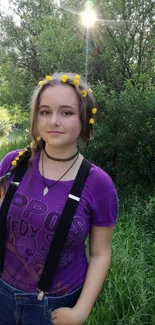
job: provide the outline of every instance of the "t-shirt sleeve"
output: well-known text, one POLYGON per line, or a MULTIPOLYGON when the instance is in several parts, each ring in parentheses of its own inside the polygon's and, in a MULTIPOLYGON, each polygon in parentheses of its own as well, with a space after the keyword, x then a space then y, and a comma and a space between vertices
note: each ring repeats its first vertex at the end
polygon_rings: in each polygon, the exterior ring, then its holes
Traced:
POLYGON ((12 151, 6 154, 2 160, 0 162, 0 177, 4 176, 10 169, 12 165, 11 164, 11 163, 15 158, 17 155, 19 150, 16 150, 12 151))
POLYGON ((109 175, 105 172, 99 169, 98 175, 96 177, 96 181, 93 188, 93 194, 91 208, 91 214, 92 224, 96 226, 105 227, 112 226, 116 224, 118 215, 118 197, 116 189, 112 180, 109 175))

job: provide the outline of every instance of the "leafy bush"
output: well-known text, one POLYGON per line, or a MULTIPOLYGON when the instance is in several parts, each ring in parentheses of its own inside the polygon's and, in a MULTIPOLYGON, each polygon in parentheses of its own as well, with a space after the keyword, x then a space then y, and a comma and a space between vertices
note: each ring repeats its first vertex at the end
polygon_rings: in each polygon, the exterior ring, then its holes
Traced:
POLYGON ((27 111, 23 111, 20 106, 21 105, 12 105, 7 107, 9 112, 11 113, 11 117, 10 119, 12 124, 15 129, 20 129, 18 130, 24 131, 28 129, 29 127, 29 112, 27 111))
POLYGON ((27 145, 27 141, 25 140, 23 140, 20 138, 18 139, 17 140, 13 142, 9 142, 8 140, 3 141, 3 142, 0 146, 0 160, 2 160, 2 159, 8 152, 18 149, 26 148, 24 147, 27 145))
POLYGON ((82 145, 82 149, 88 158, 102 167, 107 170, 114 179, 117 179, 118 183, 124 184, 142 182, 152 183, 154 187, 155 171, 155 96, 154 89, 144 84, 144 78, 140 78, 134 82, 130 80, 126 82, 124 90, 119 93, 112 91, 109 92, 104 83, 100 81, 95 85, 94 90, 99 106, 99 110, 95 127, 95 137, 86 145, 82 145))
POLYGON ((7 136, 11 130, 12 129, 10 117, 8 112, 7 109, 1 106, 0 107, 0 137, 7 136))

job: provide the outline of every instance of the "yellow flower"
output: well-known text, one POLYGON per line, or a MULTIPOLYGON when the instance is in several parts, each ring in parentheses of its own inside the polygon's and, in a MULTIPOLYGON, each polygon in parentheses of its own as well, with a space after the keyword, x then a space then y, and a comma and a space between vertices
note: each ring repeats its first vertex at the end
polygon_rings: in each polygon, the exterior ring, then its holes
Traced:
POLYGON ((78 74, 75 74, 74 79, 80 79, 82 77, 78 74))
POLYGON ((15 160, 18 161, 19 159, 19 157, 16 157, 15 160))
POLYGON ((41 138, 40 136, 36 138, 37 143, 38 142, 42 139, 41 138))
POLYGON ((18 154, 19 157, 23 155, 24 152, 22 151, 21 150, 18 154))
POLYGON ((89 88, 88 91, 90 93, 92 93, 93 92, 91 88, 89 88))
POLYGON ((52 79, 53 78, 49 75, 45 75, 47 76, 45 77, 47 81, 51 81, 52 79))
POLYGON ((95 114, 96 114, 97 110, 97 108, 92 108, 92 113, 95 114))
POLYGON ((92 117, 89 121, 89 124, 94 124, 94 122, 95 122, 93 118, 92 117))
POLYGON ((75 86, 79 86, 80 84, 79 79, 74 79, 73 82, 75 85, 75 86))
POLYGON ((35 143, 33 140, 30 144, 31 148, 32 147, 36 144, 35 143))
POLYGON ((44 83, 44 81, 42 80, 40 81, 39 82, 39 86, 42 86, 44 83))
POLYGON ((12 161, 12 166, 16 166, 17 165, 17 161, 15 160, 12 161))
POLYGON ((61 79, 63 83, 64 82, 68 82, 66 81, 70 78, 66 75, 63 75, 61 79))
POLYGON ((81 93, 82 97, 86 97, 87 95, 87 91, 83 89, 82 91, 81 89, 81 93))

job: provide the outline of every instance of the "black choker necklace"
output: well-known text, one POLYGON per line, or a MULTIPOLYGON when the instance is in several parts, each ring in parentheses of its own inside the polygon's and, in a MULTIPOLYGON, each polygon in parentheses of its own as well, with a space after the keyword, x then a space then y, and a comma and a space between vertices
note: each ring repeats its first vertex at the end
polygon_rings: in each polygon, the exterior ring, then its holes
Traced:
POLYGON ((47 152, 45 150, 45 148, 43 149, 45 153, 48 158, 54 161, 61 162, 67 162, 73 160, 79 153, 77 149, 77 152, 75 154, 68 158, 63 159, 59 158, 55 158, 47 154, 47 152))

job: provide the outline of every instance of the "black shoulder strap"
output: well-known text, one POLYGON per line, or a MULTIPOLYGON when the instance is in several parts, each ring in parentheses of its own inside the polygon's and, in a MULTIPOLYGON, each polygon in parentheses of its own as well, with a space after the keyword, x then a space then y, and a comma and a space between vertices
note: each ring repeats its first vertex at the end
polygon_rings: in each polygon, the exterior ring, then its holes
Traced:
POLYGON ((12 182, 11 183, 7 191, 1 206, 0 211, 0 275, 3 271, 4 263, 5 250, 6 236, 7 235, 6 220, 7 216, 11 202, 12 199, 17 189, 18 185, 22 179, 27 169, 28 165, 28 161, 26 160, 24 160, 16 170, 16 172, 12 182), (17 185, 16 183, 17 181, 17 185))
POLYGON ((65 206, 58 224, 56 230, 54 237, 52 241, 46 261, 44 267, 38 286, 39 291, 48 292, 56 271, 61 255, 63 248, 67 239, 68 233, 75 213, 81 196, 81 194, 90 171, 91 165, 87 160, 83 159, 83 160, 73 184, 72 188, 65 206))

